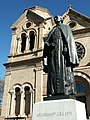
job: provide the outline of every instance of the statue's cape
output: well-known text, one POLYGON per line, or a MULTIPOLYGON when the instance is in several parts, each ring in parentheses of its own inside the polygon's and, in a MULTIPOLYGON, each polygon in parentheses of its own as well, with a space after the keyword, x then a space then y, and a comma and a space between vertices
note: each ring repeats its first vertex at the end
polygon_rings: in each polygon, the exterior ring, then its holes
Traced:
MULTIPOLYGON (((69 26, 67 25, 62 24, 59 26, 62 31, 63 34, 68 45, 69 54, 70 58, 70 62, 74 65, 77 66, 79 63, 77 52, 75 43, 74 38, 71 31, 69 26)), ((50 32, 48 36, 48 40, 47 38, 46 42, 49 42, 49 40, 51 36, 51 35, 53 32, 55 28, 55 26, 50 32)))

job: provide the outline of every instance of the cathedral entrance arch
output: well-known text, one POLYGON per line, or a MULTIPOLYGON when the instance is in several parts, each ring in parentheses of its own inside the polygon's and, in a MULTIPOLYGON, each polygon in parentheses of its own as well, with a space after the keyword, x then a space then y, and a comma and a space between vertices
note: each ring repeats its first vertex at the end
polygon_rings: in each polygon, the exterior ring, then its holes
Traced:
POLYGON ((87 119, 90 114, 90 102, 89 104, 90 98, 90 91, 89 93, 90 89, 90 83, 89 82, 90 80, 89 75, 88 77, 86 73, 79 72, 75 72, 74 75, 75 76, 76 88, 77 93, 76 94, 76 98, 77 100, 82 102, 85 103, 87 117, 87 119))

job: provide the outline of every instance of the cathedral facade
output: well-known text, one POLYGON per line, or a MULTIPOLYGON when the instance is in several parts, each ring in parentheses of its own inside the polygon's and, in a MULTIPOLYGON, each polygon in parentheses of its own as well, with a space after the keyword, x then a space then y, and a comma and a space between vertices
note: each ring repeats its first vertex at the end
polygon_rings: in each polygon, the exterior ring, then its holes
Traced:
MULTIPOLYGON (((7 63, 4 64, 6 68, 5 79, 5 80, 2 109, 1 115, 2 119, 24 119, 31 120, 32 116, 33 104, 40 101, 43 101, 43 98, 46 96, 47 90, 46 91, 47 86, 47 74, 43 72, 43 64, 42 59, 44 43, 47 38, 48 34, 52 28, 55 24, 51 15, 47 9, 36 6, 27 9, 26 8, 24 12, 16 22, 11 26, 12 32, 12 36, 10 52, 7 63)), ((90 18, 87 17, 69 7, 67 11, 63 14, 64 22, 62 23, 69 25, 73 33, 77 49, 78 55, 80 62, 79 66, 74 69, 74 73, 76 85, 77 92, 76 95, 76 99, 85 103, 87 114, 87 116, 90 116, 90 63, 90 46, 89 48, 90 42, 90 18)))

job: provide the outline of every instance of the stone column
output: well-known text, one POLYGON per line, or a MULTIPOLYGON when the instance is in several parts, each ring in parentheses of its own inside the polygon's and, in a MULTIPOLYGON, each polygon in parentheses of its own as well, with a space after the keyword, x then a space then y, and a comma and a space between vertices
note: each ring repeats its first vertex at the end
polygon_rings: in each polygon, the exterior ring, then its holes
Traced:
POLYGON ((19 39, 21 38, 17 38, 17 44, 16 53, 19 53, 19 39))
POLYGON ((36 46, 38 45, 37 42, 38 41, 37 37, 37 33, 34 31, 35 38, 34 47, 35 52, 36 51, 38 47, 36 46))
POLYGON ((33 102, 34 104, 33 100, 34 102, 33 98, 34 100, 33 96, 33 92, 35 91, 31 90, 30 91, 31 98, 30 101, 30 114, 27 116, 30 117, 32 116, 33 108, 33 102))
POLYGON ((29 51, 30 43, 29 42, 29 38, 30 37, 26 36, 26 49, 25 50, 26 52, 29 51))
POLYGON ((30 93, 31 95, 30 106, 30 114, 32 114, 32 110, 33 104, 33 91, 31 89, 30 93))
POLYGON ((40 48, 44 47, 43 46, 43 30, 44 28, 42 23, 38 28, 38 43, 37 47, 40 48))
POLYGON ((11 47, 10 51, 10 55, 14 55, 16 52, 17 42, 16 37, 16 33, 14 32, 13 31, 12 36, 11 47))
POLYGON ((17 54, 21 53, 21 39, 19 38, 17 38, 17 54))
POLYGON ((25 101, 24 97, 25 99, 24 87, 21 92, 21 96, 20 109, 20 116, 25 116, 25 101))
POLYGON ((35 102, 38 102, 43 100, 43 96, 42 98, 43 92, 43 71, 42 66, 38 66, 35 71, 37 72, 35 72, 36 74, 36 86, 35 91, 36 89, 36 95, 35 102))
POLYGON ((11 99, 11 96, 9 92, 10 91, 10 87, 11 75, 11 69, 8 68, 8 70, 6 70, 5 76, 6 80, 5 78, 4 90, 3 97, 2 107, 1 116, 9 116, 10 114, 10 107, 11 101, 10 103, 11 99))
POLYGON ((11 92, 11 104, 10 108, 11 106, 10 111, 10 116, 15 116, 15 92, 11 92))

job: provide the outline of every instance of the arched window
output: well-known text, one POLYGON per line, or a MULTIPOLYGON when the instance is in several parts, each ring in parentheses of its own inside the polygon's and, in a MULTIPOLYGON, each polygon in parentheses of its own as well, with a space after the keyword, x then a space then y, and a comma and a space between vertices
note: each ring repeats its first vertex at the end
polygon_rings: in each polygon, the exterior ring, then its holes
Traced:
POLYGON ((31 98, 30 87, 27 86, 24 88, 25 92, 25 114, 28 116, 30 113, 30 108, 31 104, 30 106, 31 101, 30 103, 31 98))
POLYGON ((16 95, 15 102, 16 100, 15 104, 16 102, 15 107, 15 114, 17 117, 20 113, 20 104, 21 96, 20 89, 21 88, 17 87, 15 89, 15 97, 16 95))
POLYGON ((88 90, 89 92, 89 78, 85 73, 79 72, 75 72, 74 75, 75 75, 76 89, 77 92, 75 96, 76 96, 76 100, 77 100, 84 103, 85 105, 86 111, 86 115, 88 119, 90 117, 88 115, 90 114, 89 109, 89 100, 88 99, 89 95, 88 90))
POLYGON ((29 35, 30 37, 30 50, 32 51, 34 48, 35 40, 35 36, 34 31, 30 31, 29 35))
POLYGON ((14 85, 10 91, 11 96, 10 109, 9 113, 12 117, 13 115, 16 116, 23 115, 21 116, 26 115, 27 115, 28 118, 29 116, 32 112, 32 111, 34 100, 33 91, 34 93, 32 85, 28 83, 24 83, 26 84, 21 85, 23 86, 19 85, 14 85))
POLYGON ((87 89, 86 86, 83 85, 79 83, 77 83, 76 86, 76 92, 77 90, 76 98, 77 100, 82 102, 85 103, 86 113, 87 118, 89 119, 88 115, 87 106, 86 93, 87 89), (79 95, 78 96, 78 94, 79 94, 79 95))
POLYGON ((85 93, 86 91, 86 87, 84 85, 80 84, 77 83, 76 86, 77 93, 85 93))
POLYGON ((22 33, 21 36, 22 41, 21 46, 21 52, 23 53, 25 51, 26 45, 26 34, 24 33, 22 33))

